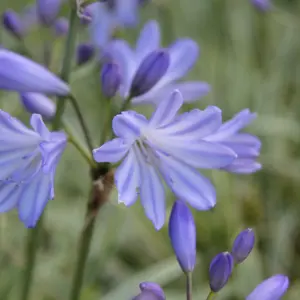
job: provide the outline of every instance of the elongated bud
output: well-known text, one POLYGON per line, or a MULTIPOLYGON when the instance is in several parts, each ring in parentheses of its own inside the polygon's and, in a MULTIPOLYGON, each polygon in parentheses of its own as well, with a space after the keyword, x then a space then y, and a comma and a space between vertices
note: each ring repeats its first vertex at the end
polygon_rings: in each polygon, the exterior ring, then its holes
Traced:
POLYGON ((39 93, 53 95, 67 95, 70 91, 69 86, 63 81, 43 66, 40 65, 31 60, 20 55, 5 49, 0 49, 0 89, 14 91, 21 93, 26 92, 39 93))
POLYGON ((196 229, 192 213, 188 207, 184 202, 180 201, 176 201, 173 206, 172 211, 170 216, 169 227, 169 238, 170 236, 172 246, 178 261, 184 273, 185 272, 192 272, 195 266, 196 260, 196 229))
POLYGON ((82 65, 89 61, 94 55, 95 54, 95 50, 93 45, 88 43, 83 43, 77 46, 76 54, 76 57, 77 65, 82 65))
POLYGON ((5 29, 17 38, 20 39, 24 36, 24 27, 22 23, 22 21, 19 15, 14 11, 9 9, 10 10, 7 10, 3 13, 2 18, 3 25, 5 29))
POLYGON ((265 280, 256 287, 246 298, 246 300, 279 300, 286 292, 289 286, 289 281, 288 277, 284 275, 279 274, 271 277, 265 280))
POLYGON ((141 95, 147 92, 154 87, 163 76, 166 72, 169 66, 169 62, 170 60, 169 55, 166 51, 162 50, 157 50, 152 52, 147 56, 144 59, 140 65, 133 79, 130 94, 133 98, 141 95))
POLYGON ((271 9, 271 1, 269 0, 251 0, 251 2, 255 7, 257 9, 262 12, 266 12, 271 9))
POLYGON ((233 267, 233 258, 229 252, 225 252, 218 254, 212 261, 210 265, 209 272, 210 283, 210 287, 213 292, 217 292, 223 288, 231 275, 233 267))
POLYGON ((236 238, 233 244, 232 250, 231 253, 234 259, 235 264, 236 263, 240 263, 244 261, 248 256, 252 250, 254 246, 255 240, 255 236, 253 230, 249 228, 241 232, 236 238))
POLYGON ((67 35, 69 28, 69 22, 66 18, 62 17, 56 20, 54 24, 54 31, 57 37, 58 36, 63 36, 67 35))
POLYGON ((110 98, 114 97, 120 86, 121 82, 121 76, 120 72, 119 67, 117 64, 113 63, 105 63, 103 66, 101 74, 102 91, 105 96, 109 98, 110 98))
POLYGON ((139 285, 141 292, 141 293, 133 299, 136 300, 165 300, 165 295, 163 289, 157 283, 151 282, 143 282, 139 285))
POLYGON ((60 10, 61 4, 61 0, 37 0, 37 12, 39 19, 39 20, 43 25, 47 26, 51 26, 54 22, 60 10))
POLYGON ((42 94, 34 93, 22 93, 21 95, 20 93, 20 98, 21 102, 26 110, 30 113, 35 114, 33 113, 40 114, 44 119, 51 120, 55 115, 56 109, 56 105, 49 98, 42 94))

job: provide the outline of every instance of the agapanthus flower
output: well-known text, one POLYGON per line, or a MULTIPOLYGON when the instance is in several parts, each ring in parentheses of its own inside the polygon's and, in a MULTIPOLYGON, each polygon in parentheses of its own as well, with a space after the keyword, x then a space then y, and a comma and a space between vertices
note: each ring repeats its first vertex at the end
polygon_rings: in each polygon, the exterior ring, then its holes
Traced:
MULTIPOLYGON (((210 87, 207 83, 199 81, 178 82, 181 78, 185 76, 194 65, 199 55, 199 48, 196 42, 188 38, 183 38, 177 40, 165 49, 170 57, 170 62, 167 70, 157 83, 152 88, 141 95, 132 99, 132 104, 153 103, 157 104, 162 99, 170 95, 174 89, 178 89, 182 94, 186 102, 192 102, 206 95, 209 91, 210 87)), ((151 21, 146 24, 141 32, 138 40, 135 49, 131 48, 125 40, 116 40, 111 42, 107 47, 106 51, 108 56, 120 65, 123 81, 120 90, 121 97, 126 98, 129 96, 133 79, 140 67, 146 57, 152 52, 160 49, 160 30, 157 21, 151 21)))
POLYGON ((67 35, 69 28, 69 23, 68 19, 62 17, 55 20, 54 25, 54 31, 57 37, 62 36, 63 36, 67 35))
POLYGON ((229 147, 238 155, 237 159, 232 162, 232 164, 225 166, 224 169, 229 172, 244 174, 252 173, 257 171, 261 169, 261 164, 256 161, 256 160, 260 153, 261 141, 255 136, 251 134, 247 133, 240 133, 240 130, 244 128, 256 118, 256 113, 251 113, 248 109, 244 109, 233 117, 232 119, 224 123, 217 131, 210 135, 204 138, 207 141, 214 142, 218 142, 225 146, 229 147))
POLYGON ((91 16, 91 21, 89 25, 89 30, 91 35, 91 39, 97 47, 102 48, 106 46, 110 39, 115 29, 119 27, 132 27, 137 25, 138 21, 138 16, 139 0, 108 0, 106 1, 96 2, 88 6, 86 10, 91 16))
POLYGON ((56 111, 56 106, 54 102, 46 96, 42 94, 36 93, 23 93, 21 94, 20 95, 20 100, 22 104, 27 111, 32 114, 40 114, 44 119, 48 120, 52 119, 55 115, 56 111))
POLYGON ((20 220, 28 227, 34 227, 36 224, 45 206, 49 200, 54 198, 54 177, 57 165, 63 152, 67 142, 66 135, 62 132, 50 132, 44 124, 40 115, 34 114, 31 118, 31 125, 33 130, 27 128, 27 127, 4 111, 0 111, 0 163, 1 167, 0 172, 0 212, 4 213, 14 208, 18 208, 20 220))
POLYGON ((119 87, 121 81, 121 77, 118 65, 114 63, 108 63, 104 64, 101 71, 101 80, 102 92, 107 98, 111 98, 114 97, 119 87))
POLYGON ((289 286, 289 281, 288 277, 284 275, 279 274, 271 277, 265 280, 256 287, 246 298, 246 300, 280 300, 281 298, 286 292, 289 286))
POLYGON ((98 162, 105 162, 116 163, 123 159, 122 163, 115 172, 115 181, 118 192, 118 200, 128 206, 136 201, 139 194, 147 217, 152 221, 156 229, 161 228, 165 221, 165 196, 163 184, 161 178, 162 177, 178 199, 185 201, 198 210, 207 210, 212 208, 216 202, 215 189, 208 179, 203 176, 196 170, 197 168, 212 169, 221 168, 229 164, 236 158, 236 154, 229 148, 219 143, 206 142, 201 138, 210 134, 221 126, 221 111, 216 107, 209 107, 203 111, 197 109, 181 115, 177 114, 183 103, 183 98, 179 91, 175 91, 168 97, 160 102, 151 119, 147 120, 144 116, 133 111, 125 111, 113 118, 113 131, 117 137, 93 151, 94 159, 98 162))
POLYGON ((37 9, 37 13, 39 20, 43 25, 47 26, 51 26, 54 22, 57 17, 60 10, 62 4, 62 0, 37 0, 36 5, 37 9))
POLYGON ((78 45, 76 49, 76 61, 77 65, 82 65, 89 61, 91 59, 92 59, 95 53, 95 49, 93 45, 90 43, 82 43, 78 45))
POLYGON ((56 95, 67 95, 70 91, 69 86, 63 81, 43 66, 21 55, 5 49, 0 49, 0 89, 14 91, 22 93, 23 92, 29 92, 56 95))

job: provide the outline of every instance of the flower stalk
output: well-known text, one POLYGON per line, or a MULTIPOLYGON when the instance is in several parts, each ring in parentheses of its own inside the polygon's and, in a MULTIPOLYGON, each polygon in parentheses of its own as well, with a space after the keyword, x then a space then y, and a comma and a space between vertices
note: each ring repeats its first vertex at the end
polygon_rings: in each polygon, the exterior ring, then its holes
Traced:
POLYGON ((192 300, 192 272, 188 272, 187 274, 186 272, 186 299, 188 300, 192 300))

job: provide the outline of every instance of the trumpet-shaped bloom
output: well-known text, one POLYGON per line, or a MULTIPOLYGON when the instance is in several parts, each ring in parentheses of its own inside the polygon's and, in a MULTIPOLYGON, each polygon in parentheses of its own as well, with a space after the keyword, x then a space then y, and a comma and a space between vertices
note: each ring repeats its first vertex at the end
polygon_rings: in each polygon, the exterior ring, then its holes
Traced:
POLYGON ((14 208, 18 209, 20 218, 27 227, 34 227, 48 201, 54 198, 54 177, 56 168, 67 141, 65 134, 61 132, 50 132, 44 124, 40 115, 34 114, 31 118, 31 125, 34 130, 29 129, 16 119, 4 112, 0 111, 0 193, 0 213, 6 212, 14 208))
POLYGON ((246 300, 280 300, 281 298, 286 292, 289 286, 289 281, 288 277, 284 275, 279 274, 271 277, 265 280, 256 287, 251 293, 251 294, 246 297, 246 300))
POLYGON ((14 91, 22 93, 27 92, 57 95, 67 95, 70 90, 68 85, 63 81, 44 67, 25 57, 5 49, 0 49, 0 89, 14 91))
MULTIPOLYGON (((169 53, 170 61, 167 70, 157 83, 149 90, 143 94, 133 98, 132 104, 153 103, 157 104, 162 99, 170 95, 176 88, 181 92, 186 102, 191 102, 196 100, 205 95, 209 92, 210 87, 207 83, 199 81, 181 82, 177 81, 183 78, 194 65, 199 55, 199 47, 192 39, 184 38, 176 41, 165 50, 169 53)), ((151 21, 146 24, 141 32, 135 49, 131 48, 128 43, 122 40, 116 40, 111 42, 107 47, 107 55, 120 65, 123 81, 120 90, 120 95, 124 98, 128 97, 132 86, 132 82, 144 59, 152 52, 160 49, 160 30, 156 21, 151 21)))
POLYGON ((161 102, 149 121, 144 116, 132 111, 123 112, 113 118, 113 131, 117 137, 93 151, 94 159, 98 162, 108 162, 115 163, 123 159, 122 163, 117 169, 115 175, 115 182, 117 187, 119 201, 131 206, 136 200, 139 193, 147 217, 152 221, 156 229, 160 229, 165 221, 165 198, 162 177, 170 188, 179 199, 187 202, 198 210, 210 210, 216 203, 215 189, 208 179, 203 176, 196 170, 197 168, 216 169, 223 167, 229 164, 236 158, 236 154, 229 148, 218 143, 205 142, 202 138, 216 130, 221 126, 221 111, 215 107, 208 107, 205 111, 196 110, 180 115, 176 115, 183 103, 182 95, 176 90, 172 95, 161 102))
POLYGON ((39 114, 45 119, 49 120, 53 118, 56 112, 56 105, 46 96, 42 94, 34 93, 24 93, 20 94, 20 100, 22 104, 27 111, 32 114, 34 113, 39 114))
POLYGON ((214 142, 218 142, 230 148, 238 155, 237 159, 233 161, 230 165, 224 167, 225 170, 230 172, 237 173, 246 174, 255 172, 261 169, 261 164, 255 161, 260 153, 261 143, 259 139, 255 136, 248 133, 240 133, 239 131, 245 127, 250 123, 256 118, 256 114, 249 111, 249 109, 245 109, 238 113, 230 120, 224 123, 217 131, 210 135, 204 138, 207 141, 214 142))
POLYGON ((110 39, 115 29, 119 27, 132 27, 137 25, 138 21, 138 16, 139 0, 106 0, 108 1, 98 2, 87 6, 86 10, 91 16, 91 21, 89 25, 89 29, 92 40, 97 47, 102 48, 106 46, 110 39))

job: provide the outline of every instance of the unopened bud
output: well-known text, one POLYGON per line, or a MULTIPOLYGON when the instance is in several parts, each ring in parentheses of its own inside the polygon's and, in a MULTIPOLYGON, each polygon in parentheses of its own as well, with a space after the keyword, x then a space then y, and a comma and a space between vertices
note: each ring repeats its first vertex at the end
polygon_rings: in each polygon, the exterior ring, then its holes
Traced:
POLYGON ((209 270, 210 287, 213 292, 217 292, 223 288, 227 282, 231 275, 233 267, 233 258, 229 252, 225 252, 218 254, 212 261, 209 270))
POLYGON ((61 0, 37 0, 37 12, 39 20, 43 25, 47 26, 51 26, 54 22, 60 10, 62 2, 61 0))
POLYGON ((254 246, 255 240, 255 236, 253 230, 249 228, 241 232, 236 238, 233 244, 232 250, 231 253, 234 259, 235 264, 236 263, 240 263, 244 261, 248 256, 252 250, 254 246))
POLYGON ((20 98, 21 102, 26 110, 30 113, 34 113, 39 114, 45 119, 47 120, 51 120, 55 115, 56 111, 56 105, 49 98, 42 94, 36 93, 22 93, 21 95, 20 93, 20 98))
POLYGON ((62 17, 58 19, 57 19, 54 24, 54 29, 56 36, 63 36, 67 35, 69 28, 69 22, 66 18, 62 17))
POLYGON ((82 43, 77 46, 76 55, 77 66, 78 65, 82 65, 86 63, 94 56, 95 50, 93 45, 88 43, 82 43))
POLYGON ((7 10, 3 13, 2 18, 2 20, 4 28, 13 35, 17 38, 20 39, 24 36, 24 29, 21 18, 20 17, 15 11, 11 10, 7 10))
POLYGON ((121 76, 120 72, 119 67, 117 64, 113 63, 109 62, 111 63, 105 63, 103 66, 101 74, 102 91, 105 96, 109 98, 110 98, 114 97, 118 90, 120 86, 121 82, 121 76))
POLYGON ((156 50, 147 55, 141 63, 133 79, 130 94, 132 97, 136 97, 146 93, 154 87, 165 74, 169 66, 170 59, 169 55, 166 51, 162 50, 156 50))

